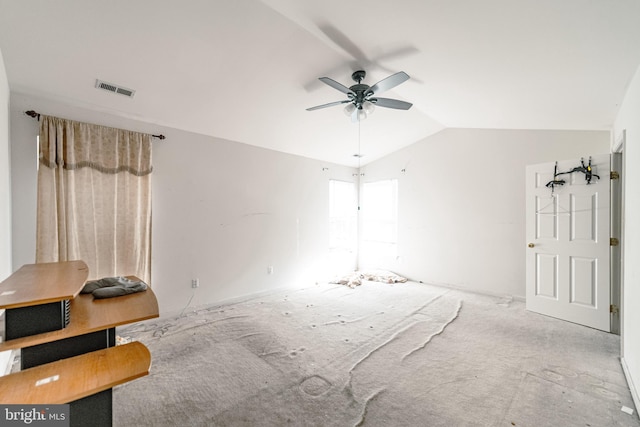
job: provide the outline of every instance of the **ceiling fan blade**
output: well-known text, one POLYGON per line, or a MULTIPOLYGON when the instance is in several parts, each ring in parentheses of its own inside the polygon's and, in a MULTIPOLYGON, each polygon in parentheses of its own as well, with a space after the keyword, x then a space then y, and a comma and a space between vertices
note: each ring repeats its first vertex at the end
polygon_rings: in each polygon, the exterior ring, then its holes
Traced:
POLYGON ((330 40, 360 63, 357 65, 362 68, 367 67, 370 63, 363 51, 351 40, 343 33, 335 27, 329 24, 321 24, 317 26, 330 40))
POLYGON ((307 111, 311 111, 329 107, 333 106, 348 103, 352 101, 348 100, 344 100, 342 101, 337 101, 312 107, 306 109, 307 111))
POLYGON ((371 87, 370 90, 371 93, 380 93, 390 89, 404 82, 410 78, 409 75, 402 71, 400 71, 380 81, 371 87))
POLYGON ((412 104, 404 101, 394 99, 384 98, 373 98, 369 100, 375 105, 381 107, 397 109, 402 110, 407 110, 411 108, 412 104))
POLYGON ((393 51, 388 51, 381 54, 374 58, 374 62, 386 61, 403 58, 407 56, 414 55, 420 53, 420 52, 416 47, 408 45, 410 46, 406 46, 398 48, 393 51))
POLYGON ((320 77, 319 80, 345 94, 355 94, 349 88, 334 80, 328 77, 320 77))

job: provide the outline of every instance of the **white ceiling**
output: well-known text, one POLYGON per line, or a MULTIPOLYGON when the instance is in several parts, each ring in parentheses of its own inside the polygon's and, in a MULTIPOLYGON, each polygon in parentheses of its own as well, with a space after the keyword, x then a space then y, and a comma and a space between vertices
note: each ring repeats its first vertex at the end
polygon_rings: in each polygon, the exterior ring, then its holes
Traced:
POLYGON ((366 163, 446 128, 560 129, 609 130, 628 83, 640 63, 640 1, 636 0, 335 0, 312 1, 294 0, 0 0, 0 45, 12 92, 51 98, 75 106, 341 164, 357 165, 358 144, 366 163), (316 79, 325 75, 350 87, 352 71, 362 68, 368 72, 365 83, 372 84, 397 71, 406 71, 412 79, 382 95, 414 103, 409 112, 379 108, 360 125, 351 123, 338 106, 310 112, 305 108, 346 98, 343 94, 316 79), (94 89, 96 78, 137 90, 133 99, 94 89))

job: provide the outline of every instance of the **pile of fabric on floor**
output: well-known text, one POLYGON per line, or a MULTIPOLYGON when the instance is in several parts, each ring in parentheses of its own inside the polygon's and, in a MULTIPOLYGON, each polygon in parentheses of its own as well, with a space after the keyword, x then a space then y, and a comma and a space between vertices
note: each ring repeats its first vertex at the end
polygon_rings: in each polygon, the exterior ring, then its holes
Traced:
POLYGON ((345 285, 351 288, 354 288, 361 285, 363 280, 366 281, 372 281, 392 284, 393 283, 404 283, 408 281, 408 279, 386 270, 370 270, 366 271, 356 271, 345 276, 334 279, 329 283, 345 285))

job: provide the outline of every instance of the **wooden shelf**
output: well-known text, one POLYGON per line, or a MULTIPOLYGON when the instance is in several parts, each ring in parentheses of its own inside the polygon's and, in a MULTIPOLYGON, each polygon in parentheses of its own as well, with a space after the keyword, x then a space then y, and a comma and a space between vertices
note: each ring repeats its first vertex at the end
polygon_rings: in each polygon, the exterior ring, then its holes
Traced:
POLYGON ((71 426, 99 425, 108 427, 112 424, 112 387, 148 374, 151 362, 149 350, 142 344, 137 342, 115 347, 115 327, 121 325, 159 317, 157 298, 149 287, 146 291, 105 299, 94 299, 93 294, 80 294, 89 274, 87 265, 82 261, 57 262, 25 265, 0 284, 0 309, 5 309, 5 335, 12 338, 0 343, 0 350, 21 349, 21 364, 24 370, 0 378, 0 401, 4 404, 47 404, 70 403, 71 426))
POLYGON ((64 262, 29 264, 23 266, 0 284, 0 309, 8 309, 25 307, 73 299, 80 293, 87 279, 89 272, 87 265, 82 261, 68 261, 64 262))
POLYGON ((108 348, 42 365, 28 369, 0 378, 0 401, 4 404, 57 404, 68 403, 100 392, 148 374, 151 363, 150 351, 141 343, 134 342, 127 344, 108 348))
POLYGON ((159 317, 159 310, 156 297, 150 287, 146 291, 105 299, 94 299, 91 294, 80 294, 70 302, 70 311, 71 315, 69 325, 63 329, 14 339, 0 343, 0 351, 27 347, 73 337, 122 325, 159 317))

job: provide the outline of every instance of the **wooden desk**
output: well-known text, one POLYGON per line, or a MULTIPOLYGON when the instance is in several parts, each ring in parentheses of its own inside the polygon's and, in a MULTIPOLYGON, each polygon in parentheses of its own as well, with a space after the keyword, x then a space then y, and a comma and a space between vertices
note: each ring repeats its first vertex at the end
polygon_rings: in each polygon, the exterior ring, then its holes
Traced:
POLYGON ((150 353, 144 345, 138 342, 131 343, 105 349, 61 360, 21 371, 3 378, 0 390, 0 401, 4 404, 55 404, 68 403, 103 391, 148 374, 151 362, 150 353))
POLYGON ((61 329, 68 325, 70 313, 69 308, 69 301, 79 294, 88 276, 88 267, 83 261, 70 261, 69 262, 33 264, 25 265, 0 284, 0 308, 6 309, 5 324, 5 339, 8 340, 25 336, 61 329))
POLYGON ((0 351, 11 349, 21 349, 21 372, 0 378, 0 390, 10 390, 12 398, 0 391, 0 403, 6 403, 5 398, 17 403, 30 403, 35 399, 47 403, 55 403, 60 400, 48 401, 54 394, 63 400, 74 399, 70 402, 71 425, 110 426, 112 421, 112 389, 115 381, 127 381, 147 374, 149 363, 148 350, 140 343, 115 347, 115 326, 158 317, 159 313, 157 299, 150 288, 142 292, 111 298, 95 300, 91 294, 80 294, 88 276, 88 268, 82 260, 69 262, 32 264, 23 266, 11 276, 0 284, 0 308, 5 308, 5 334, 10 338, 0 344, 0 351), (16 385, 53 372, 64 372, 65 381, 57 381, 44 392, 45 388, 35 388, 26 383, 22 388, 16 385), (61 310, 68 320, 60 325, 59 319, 61 310), (64 389, 77 380, 79 385, 69 390, 64 389), (79 370, 75 380, 70 376, 75 370, 79 370), (92 378, 97 377, 88 383, 79 377, 92 378), (31 324, 25 328, 22 323, 31 324), (126 357, 138 358, 133 360, 126 357))
POLYGON ((62 329, 24 337, 13 339, 0 343, 0 351, 23 348, 56 341, 89 333, 108 329, 118 326, 158 317, 159 311, 156 296, 149 287, 146 291, 112 298, 100 299, 94 299, 91 294, 80 294, 74 299, 70 301, 70 307, 71 317, 68 326, 62 329))
POLYGON ((0 308, 9 309, 39 305, 73 299, 80 293, 88 277, 89 269, 84 261, 69 261, 67 262, 32 264, 24 265, 0 284, 0 308))

